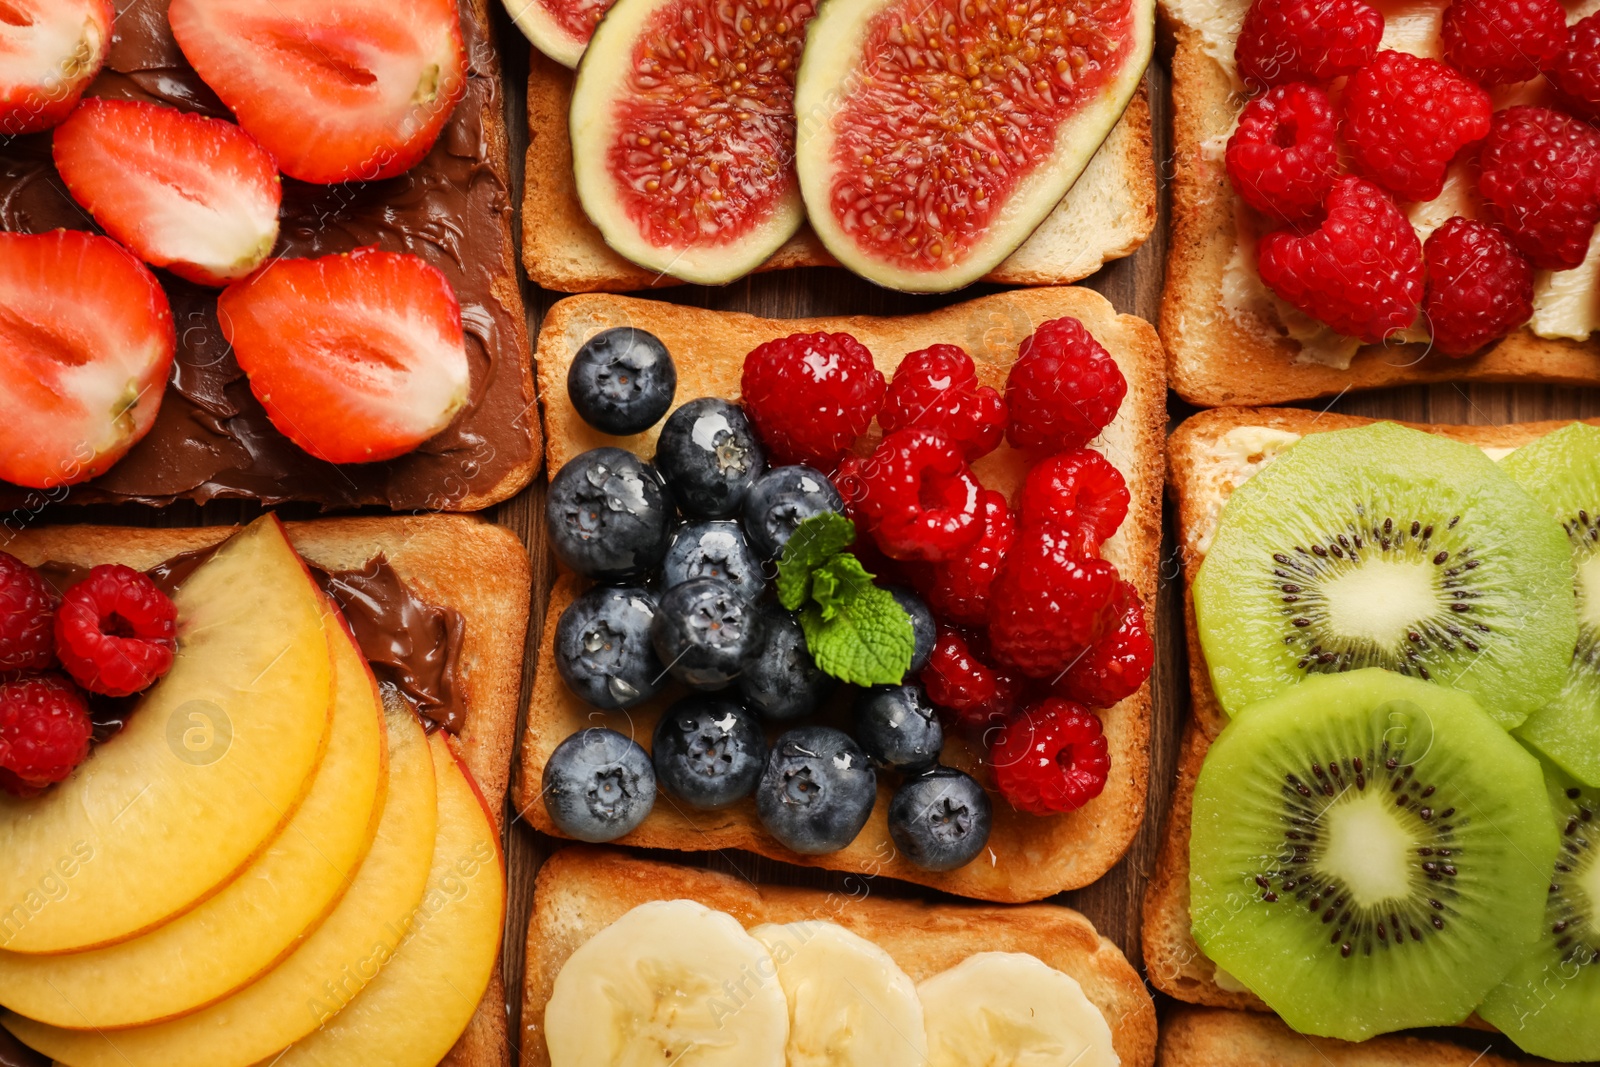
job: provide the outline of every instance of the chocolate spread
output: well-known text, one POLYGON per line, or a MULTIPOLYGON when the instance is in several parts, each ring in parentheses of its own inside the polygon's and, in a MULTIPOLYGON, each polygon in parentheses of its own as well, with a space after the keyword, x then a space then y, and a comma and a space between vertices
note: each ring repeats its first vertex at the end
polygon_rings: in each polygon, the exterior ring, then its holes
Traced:
MULTIPOLYGON (((331 508, 382 504, 397 510, 450 509, 469 496, 486 492, 531 458, 529 420, 535 416, 518 361, 527 336, 513 279, 507 308, 492 291, 505 262, 511 206, 504 163, 488 143, 483 118, 501 105, 497 60, 484 28, 464 9, 462 25, 470 69, 466 92, 427 159, 402 176, 374 183, 316 186, 285 178, 278 256, 315 257, 369 246, 418 254, 446 274, 459 298, 471 373, 470 402, 450 427, 411 454, 383 463, 337 466, 314 459, 274 430, 239 370, 216 322, 216 292, 158 272, 171 303, 179 343, 170 383, 155 425, 148 436, 106 474, 70 492, 74 503, 133 501, 161 504, 177 499, 252 498, 271 503, 305 499, 331 508)), ((159 102, 222 118, 231 116, 183 59, 166 21, 167 0, 133 0, 118 17, 107 67, 89 89, 90 95, 159 102)), ((0 230, 26 232, 93 228, 91 218, 69 197, 51 161, 49 133, 0 140, 0 230)), ((0 509, 40 508, 47 495, 0 483, 0 509)))

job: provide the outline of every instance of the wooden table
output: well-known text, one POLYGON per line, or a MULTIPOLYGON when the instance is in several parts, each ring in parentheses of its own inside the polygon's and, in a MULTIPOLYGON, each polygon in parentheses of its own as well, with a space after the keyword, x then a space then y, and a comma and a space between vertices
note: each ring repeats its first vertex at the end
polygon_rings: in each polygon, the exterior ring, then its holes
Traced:
MULTIPOLYGON (((1158 603, 1158 656, 1152 683, 1155 697, 1148 802, 1144 825, 1123 860, 1096 884, 1051 899, 1082 911, 1139 966, 1140 907, 1167 813, 1188 694, 1178 566, 1170 527, 1163 547, 1158 603)), ((887 315, 915 313, 1000 289, 985 284, 945 297, 914 296, 882 290, 840 269, 809 269, 754 276, 721 289, 685 286, 649 295, 683 304, 774 317, 849 314, 887 315)), ((1486 423, 1600 416, 1600 390, 1536 386, 1445 385, 1353 395, 1307 405, 1354 414, 1422 422, 1486 423)), ((1166 254, 1167 163, 1171 138, 1167 72, 1158 62, 1149 75, 1163 222, 1136 255, 1110 265, 1082 284, 1100 291, 1120 310, 1156 322, 1166 254)), ((554 843, 508 814, 507 855, 510 885, 503 965, 514 1043, 519 1033, 522 963, 527 919, 537 867, 554 843)), ((524 672, 524 693, 529 692, 552 566, 543 538, 543 478, 525 492, 485 514, 520 536, 533 558, 534 588, 524 672)), ((260 513, 257 506, 236 502, 215 502, 204 507, 181 503, 162 510, 132 506, 79 508, 58 507, 43 514, 43 521, 175 526, 237 523, 260 513)), ((524 106, 528 61, 527 44, 496 3, 494 33, 502 58, 514 189, 520 189, 527 135, 524 106)), ((741 853, 671 854, 673 861, 738 873, 753 880, 844 889, 859 892, 860 877, 795 867, 741 853)), ((522 279, 531 335, 547 310, 561 295, 542 290, 522 279)), ((869 891, 886 895, 929 896, 915 887, 878 878, 869 891)), ((1174 426, 1194 410, 1169 394, 1169 412, 1174 426)), ((278 509, 287 518, 314 517, 314 508, 292 506, 278 509)))

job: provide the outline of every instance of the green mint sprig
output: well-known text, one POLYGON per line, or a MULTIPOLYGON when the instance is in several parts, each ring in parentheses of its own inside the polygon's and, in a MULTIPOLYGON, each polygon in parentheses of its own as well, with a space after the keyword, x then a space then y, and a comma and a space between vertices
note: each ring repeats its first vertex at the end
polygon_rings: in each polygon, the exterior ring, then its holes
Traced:
POLYGON ((822 513, 803 520, 789 540, 779 560, 777 584, 779 599, 786 609, 800 611, 800 622, 812 657, 820 670, 845 682, 864 686, 901 683, 909 667, 915 643, 911 619, 889 592, 873 584, 873 577, 853 554, 842 551, 855 540, 855 524, 840 514, 822 513))

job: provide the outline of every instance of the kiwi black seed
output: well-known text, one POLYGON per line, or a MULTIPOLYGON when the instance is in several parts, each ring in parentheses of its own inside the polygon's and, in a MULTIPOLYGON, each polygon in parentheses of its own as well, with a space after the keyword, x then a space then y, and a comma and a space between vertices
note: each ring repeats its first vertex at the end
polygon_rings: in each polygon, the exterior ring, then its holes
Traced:
POLYGON ((1576 644, 1563 687, 1547 705, 1533 713, 1517 735, 1582 783, 1600 787, 1600 427, 1576 423, 1522 447, 1502 461, 1502 466, 1559 522, 1567 537, 1576 599, 1578 631, 1576 644))
POLYGON ((1509 1035, 1525 1052, 1565 1062, 1600 1060, 1600 789, 1584 786, 1553 765, 1546 765, 1547 784, 1561 844, 1549 883, 1542 936, 1537 946, 1479 1008, 1481 1016, 1509 1035))
POLYGON ((1506 730, 1516 726, 1559 691, 1576 641, 1567 542, 1558 525, 1513 479, 1475 447, 1391 424, 1308 435, 1235 491, 1225 508, 1193 589, 1199 633, 1216 693, 1229 714, 1313 676, 1374 667, 1469 691, 1506 730))
POLYGON ((1190 845, 1192 926, 1200 949, 1303 1033, 1357 1040, 1405 1027, 1458 1024, 1537 941, 1557 843, 1539 764, 1464 693, 1371 668, 1312 677, 1234 718, 1209 750, 1195 793, 1190 845))

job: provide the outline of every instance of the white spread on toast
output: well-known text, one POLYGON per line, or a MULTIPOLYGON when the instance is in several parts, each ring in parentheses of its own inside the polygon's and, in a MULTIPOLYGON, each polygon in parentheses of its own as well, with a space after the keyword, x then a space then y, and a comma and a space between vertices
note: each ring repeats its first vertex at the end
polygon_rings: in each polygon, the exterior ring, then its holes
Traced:
POLYGON ((1596 228, 1585 263, 1575 269, 1561 272, 1539 271, 1535 277, 1535 308, 1530 327, 1535 334, 1544 338, 1565 338, 1582 341, 1600 326, 1600 228, 1596 228))

